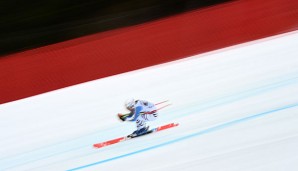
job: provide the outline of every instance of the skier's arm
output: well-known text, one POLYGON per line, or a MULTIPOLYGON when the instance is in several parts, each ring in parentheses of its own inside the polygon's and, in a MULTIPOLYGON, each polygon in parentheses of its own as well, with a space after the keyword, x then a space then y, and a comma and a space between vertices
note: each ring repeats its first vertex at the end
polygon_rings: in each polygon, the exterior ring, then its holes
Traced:
POLYGON ((132 121, 136 121, 138 117, 139 116, 141 111, 143 108, 142 106, 137 106, 134 111, 134 113, 130 118, 129 116, 126 120, 132 121))

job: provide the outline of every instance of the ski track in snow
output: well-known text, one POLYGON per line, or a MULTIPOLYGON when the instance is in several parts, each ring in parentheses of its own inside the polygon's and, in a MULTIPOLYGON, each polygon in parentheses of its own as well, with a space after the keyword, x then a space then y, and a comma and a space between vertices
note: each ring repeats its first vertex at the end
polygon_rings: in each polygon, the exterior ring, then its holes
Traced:
POLYGON ((128 168, 132 170, 163 170, 220 170, 224 165, 227 170, 293 170, 298 169, 296 162, 298 149, 295 144, 298 143, 298 77, 298 31, 244 44, 189 58, 82 84, 6 104, 0 106, 1 146, 6 148, 0 149, 0 170, 116 170, 128 168), (122 104, 125 99, 132 96, 150 100, 156 102, 169 99, 174 105, 161 110, 159 120, 148 124, 153 127, 166 123, 175 122, 180 123, 179 127, 110 146, 100 149, 93 149, 92 144, 123 136, 131 132, 134 128, 134 124, 120 123, 114 115, 123 110, 122 104), (118 88, 118 84, 124 82, 130 82, 118 88), (124 164, 136 162, 134 167, 124 164), (149 84, 143 85, 144 80, 149 84))

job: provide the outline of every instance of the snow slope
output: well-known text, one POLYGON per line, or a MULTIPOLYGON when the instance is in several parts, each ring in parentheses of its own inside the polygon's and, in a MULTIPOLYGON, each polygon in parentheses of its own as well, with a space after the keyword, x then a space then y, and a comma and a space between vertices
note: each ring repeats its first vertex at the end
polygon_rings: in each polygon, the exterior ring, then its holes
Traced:
POLYGON ((220 50, 164 64, 89 82, 9 103, 0 106, 0 147, 0 170, 51 170, 128 170, 132 171, 143 170, 190 170, 265 171, 298 170, 298 60, 298 31, 288 33, 220 50), (129 97, 144 99, 157 102, 169 99, 173 105, 161 110, 159 121, 149 123, 152 127, 172 122, 180 123, 179 127, 100 149, 92 149, 92 144, 123 136, 132 132, 136 126, 132 123, 122 123, 116 117, 117 112, 124 112, 123 103, 129 97))

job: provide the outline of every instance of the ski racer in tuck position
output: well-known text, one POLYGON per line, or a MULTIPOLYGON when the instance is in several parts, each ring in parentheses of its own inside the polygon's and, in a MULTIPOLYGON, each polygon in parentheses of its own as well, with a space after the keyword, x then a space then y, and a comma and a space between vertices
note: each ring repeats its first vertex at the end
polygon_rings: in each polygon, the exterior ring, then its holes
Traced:
POLYGON ((149 129, 149 126, 146 126, 146 122, 156 120, 158 117, 157 109, 155 105, 153 103, 143 100, 137 100, 131 99, 127 101, 126 100, 125 107, 131 112, 128 114, 120 114, 119 112, 118 117, 123 121, 137 122, 136 123, 137 130, 136 130, 131 134, 127 136, 129 137, 134 137, 146 134, 149 129))

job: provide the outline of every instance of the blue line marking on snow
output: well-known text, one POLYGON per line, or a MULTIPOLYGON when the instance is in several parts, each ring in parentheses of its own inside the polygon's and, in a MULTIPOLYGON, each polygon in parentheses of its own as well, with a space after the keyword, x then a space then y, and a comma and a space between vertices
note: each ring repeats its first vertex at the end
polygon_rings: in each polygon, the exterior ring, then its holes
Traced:
POLYGON ((203 130, 200 131, 186 136, 176 139, 163 143, 153 146, 140 150, 110 158, 93 163, 68 170, 69 171, 73 171, 82 169, 96 165, 97 165, 111 161, 130 156, 136 154, 140 153, 154 149, 161 147, 178 142, 184 140, 197 136, 198 136, 222 129, 233 125, 247 121, 254 119, 271 114, 275 112, 276 112, 291 108, 298 107, 298 103, 296 104, 288 105, 283 107, 268 111, 256 114, 246 117, 242 118, 232 121, 222 124, 203 130))

